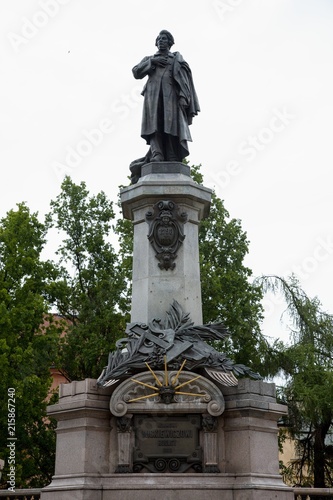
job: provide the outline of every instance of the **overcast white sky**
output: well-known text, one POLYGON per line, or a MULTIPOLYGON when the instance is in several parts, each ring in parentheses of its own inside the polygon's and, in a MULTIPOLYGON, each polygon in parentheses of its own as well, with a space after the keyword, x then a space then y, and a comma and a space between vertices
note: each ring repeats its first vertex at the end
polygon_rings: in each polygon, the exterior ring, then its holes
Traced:
MULTIPOLYGON (((140 137, 143 81, 134 80, 130 69, 145 56, 155 53, 154 39, 161 29, 171 30, 176 42, 172 50, 178 50, 190 64, 202 111, 193 121, 189 161, 193 164, 201 163, 206 186, 215 188, 232 217, 240 219, 250 241, 250 253, 246 262, 256 276, 263 274, 297 274, 305 291, 311 296, 317 295, 327 311, 333 312, 332 288, 333 272, 332 122, 333 116, 333 0, 168 0, 0 0, 1 59, 0 110, 1 217, 18 202, 26 201, 31 209, 43 214, 48 210, 50 200, 57 196, 63 176, 68 173, 76 183, 84 180, 92 193, 104 190, 115 201, 119 184, 128 184, 128 163, 146 153, 147 147, 140 137)), ((265 334, 280 336, 279 316, 282 307, 274 304, 273 297, 266 297, 265 334)))

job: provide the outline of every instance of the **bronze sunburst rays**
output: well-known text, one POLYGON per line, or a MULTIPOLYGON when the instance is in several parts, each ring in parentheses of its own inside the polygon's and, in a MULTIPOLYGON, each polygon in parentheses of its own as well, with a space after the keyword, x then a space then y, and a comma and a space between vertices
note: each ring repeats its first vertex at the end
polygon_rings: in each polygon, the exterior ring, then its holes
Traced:
POLYGON ((202 394, 180 391, 180 389, 201 377, 200 375, 197 376, 183 383, 177 384, 180 375, 186 363, 186 358, 183 362, 172 381, 170 380, 167 365, 167 360, 165 355, 164 358, 164 377, 163 384, 157 376, 148 363, 145 363, 152 375, 157 385, 152 385, 133 378, 131 380, 136 383, 146 387, 152 390, 152 393, 129 400, 129 403, 152 398, 156 396, 160 396, 162 403, 169 404, 174 402, 174 395, 185 395, 195 397, 202 397, 202 394))

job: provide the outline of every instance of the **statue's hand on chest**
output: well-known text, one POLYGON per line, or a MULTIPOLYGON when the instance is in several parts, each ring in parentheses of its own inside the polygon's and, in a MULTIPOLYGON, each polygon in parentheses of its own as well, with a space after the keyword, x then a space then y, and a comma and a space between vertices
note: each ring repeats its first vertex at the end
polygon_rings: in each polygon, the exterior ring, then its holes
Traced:
POLYGON ((168 64, 168 56, 166 55, 157 55, 153 56, 153 61, 152 59, 153 64, 157 66, 164 67, 168 64))

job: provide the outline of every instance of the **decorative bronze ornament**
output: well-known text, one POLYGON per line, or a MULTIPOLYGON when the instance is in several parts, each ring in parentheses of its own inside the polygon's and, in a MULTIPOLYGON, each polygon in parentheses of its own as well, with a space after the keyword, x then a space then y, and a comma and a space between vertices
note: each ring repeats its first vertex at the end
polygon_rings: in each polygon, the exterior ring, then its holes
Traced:
POLYGON ((159 261, 158 265, 160 269, 173 270, 176 265, 174 261, 177 256, 176 253, 183 242, 185 238, 183 226, 187 221, 187 213, 183 212, 179 213, 179 207, 171 201, 166 200, 162 200, 154 205, 153 210, 146 213, 146 220, 149 225, 149 229, 148 238, 156 253, 156 257, 159 261))
POLYGON ((120 432, 130 432, 131 429, 132 421, 131 417, 121 416, 123 417, 117 418, 117 431, 120 432))
POLYGON ((211 415, 208 414, 202 417, 202 427, 205 432, 216 432, 217 430, 217 426, 218 422, 216 417, 214 417, 211 415))
POLYGON ((153 319, 147 324, 134 322, 127 325, 126 332, 127 338, 119 339, 116 343, 117 350, 109 353, 108 362, 97 381, 98 386, 107 387, 116 383, 119 379, 123 379, 146 370, 147 364, 154 369, 159 370, 163 368, 165 354, 170 369, 177 370, 181 367, 182 362, 186 359, 187 361, 185 370, 197 372, 204 369, 208 377, 223 385, 230 386, 238 385, 237 376, 247 376, 260 381, 261 376, 242 364, 235 364, 225 353, 218 351, 211 345, 210 341, 222 341, 230 335, 223 323, 200 325, 194 325, 190 318, 177 301, 173 301, 168 311, 164 322, 159 319, 153 319))
POLYGON ((188 381, 179 384, 178 379, 183 369, 186 362, 186 358, 183 362, 181 366, 173 380, 170 380, 168 371, 167 362, 167 358, 165 355, 164 360, 164 383, 162 383, 147 362, 146 365, 150 371, 157 384, 154 386, 150 384, 144 383, 140 381, 133 378, 131 380, 136 383, 140 384, 154 391, 153 393, 132 399, 128 401, 129 403, 149 398, 153 398, 155 396, 160 396, 160 403, 169 404, 174 403, 174 396, 179 394, 180 395, 185 395, 193 397, 203 397, 203 395, 201 394, 190 392, 179 391, 179 389, 202 377, 199 375, 188 381))

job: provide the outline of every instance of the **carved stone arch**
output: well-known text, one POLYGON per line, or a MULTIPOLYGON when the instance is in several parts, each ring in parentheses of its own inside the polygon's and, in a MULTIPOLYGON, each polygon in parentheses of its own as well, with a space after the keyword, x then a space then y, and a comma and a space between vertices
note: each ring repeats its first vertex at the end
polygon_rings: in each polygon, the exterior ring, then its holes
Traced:
MULTIPOLYGON (((110 409, 112 414, 117 417, 122 417, 128 413, 132 414, 139 413, 161 413, 165 412, 186 413, 209 414, 215 417, 221 415, 225 409, 225 405, 223 395, 219 388, 212 382, 204 377, 200 377, 195 373, 187 371, 181 373, 178 379, 179 384, 184 384, 184 392, 194 395, 175 394, 174 398, 174 402, 167 404, 162 402, 161 397, 158 393, 158 386, 150 371, 141 373, 130 379, 126 380, 117 387, 113 393, 110 402, 110 409), (146 385, 156 387, 155 395, 153 390, 146 385)), ((158 370, 155 374, 163 385, 165 373, 158 370)), ((173 371, 169 373, 169 380, 172 381, 178 372, 173 371)))

